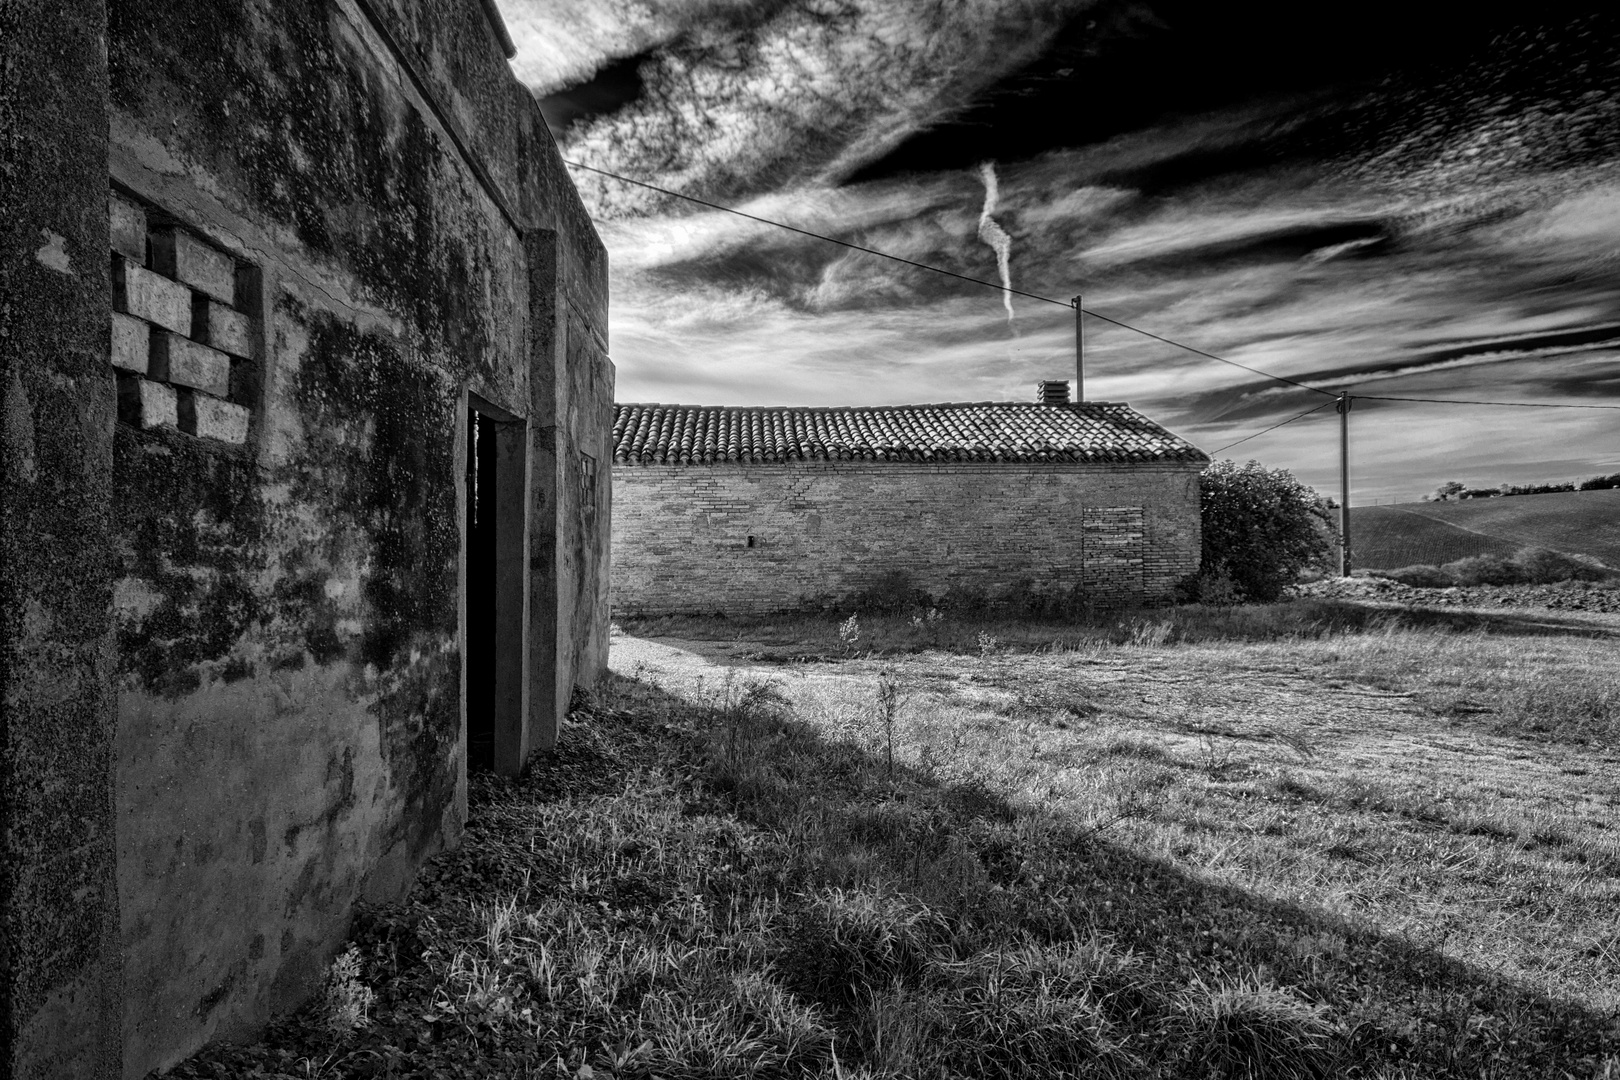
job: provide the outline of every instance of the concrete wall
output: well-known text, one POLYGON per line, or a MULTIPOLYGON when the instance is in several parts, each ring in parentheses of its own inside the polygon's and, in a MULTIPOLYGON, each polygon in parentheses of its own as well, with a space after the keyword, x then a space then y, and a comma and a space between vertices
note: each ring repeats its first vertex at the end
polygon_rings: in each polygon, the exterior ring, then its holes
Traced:
POLYGON ((112 633, 107 615, 111 585, 110 507, 114 388, 106 357, 110 305, 107 275, 105 14, 99 2, 21 0, 0 6, 0 295, 0 1076, 116 1077, 120 1016, 117 902, 114 877, 112 633))
POLYGON ((614 466, 612 604, 616 614, 689 611, 762 612, 828 603, 869 589, 887 573, 899 570, 936 597, 974 593, 993 598, 1027 585, 1040 592, 1079 588, 1100 600, 1151 600, 1167 594, 1177 580, 1197 570, 1200 548, 1197 466, 1096 465, 804 463, 788 465, 614 466))
POLYGON ((467 406, 474 396, 523 429, 519 543, 529 556, 522 747, 548 747, 574 684, 598 674, 606 625, 607 477, 595 488, 596 517, 581 511, 578 461, 607 455, 613 372, 606 356, 606 259, 531 98, 508 72, 496 34, 478 0, 426 4, 394 0, 119 0, 109 7, 71 3, 83 25, 39 7, 20 53, 82 66, 22 73, 63 107, 40 115, 38 199, 15 224, 46 255, 24 266, 27 352, 7 358, 6 550, 24 555, 17 598, 39 614, 6 623, 7 695, 34 713, 7 727, 8 817, 38 833, 4 899, 29 955, 6 960, 7 1030, 39 1030, 27 1076, 98 1075, 73 1054, 131 1078, 176 1062, 212 1038, 241 1038, 308 997, 346 932, 352 901, 399 896, 424 858, 457 838, 465 812, 462 508, 467 406))

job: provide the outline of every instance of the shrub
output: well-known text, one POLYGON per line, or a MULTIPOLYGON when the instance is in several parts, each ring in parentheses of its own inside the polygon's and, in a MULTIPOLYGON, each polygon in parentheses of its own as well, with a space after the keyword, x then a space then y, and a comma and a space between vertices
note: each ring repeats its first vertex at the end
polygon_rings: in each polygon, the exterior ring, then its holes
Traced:
POLYGON ((927 607, 928 595, 916 585, 909 573, 904 570, 897 569, 884 572, 868 588, 852 597, 853 606, 857 611, 872 614, 899 614, 918 607, 927 607))
POLYGON ((960 617, 967 617, 984 614, 991 608, 991 600, 986 591, 976 586, 952 586, 939 600, 938 607, 951 614, 960 617))
POLYGON ((1391 579, 1408 586, 1419 588, 1445 588, 1458 584, 1449 573, 1436 566, 1419 564, 1386 571, 1378 571, 1377 575, 1391 579))
POLYGON ((1537 584, 1565 581, 1590 581, 1603 580, 1614 575, 1605 568, 1565 554, 1544 549, 1526 549, 1516 554, 1513 561, 1519 567, 1524 581, 1537 584))
POLYGON ((1268 470, 1253 460, 1241 466, 1230 460, 1212 462, 1200 478, 1203 565, 1211 575, 1225 573, 1237 599, 1265 602, 1279 599, 1284 588, 1295 581, 1303 569, 1329 556, 1334 531, 1330 513, 1321 497, 1283 469, 1268 470))
POLYGON ((1441 569, 1451 577, 1456 584, 1464 586, 1517 584, 1520 579, 1519 570, 1512 562, 1499 556, 1483 555, 1461 559, 1445 564, 1441 569))
POLYGON ((375 1001, 376 994, 361 981, 361 957, 357 947, 351 944, 347 950, 335 958, 327 973, 319 1008, 322 1025, 335 1035, 342 1036, 370 1024, 369 1013, 375 1001))
POLYGON ((1211 566, 1204 567, 1201 572, 1190 580, 1187 599, 1212 606, 1223 607, 1234 605, 1242 598, 1240 590, 1223 563, 1218 562, 1211 566))
POLYGON ((1439 566, 1420 564, 1373 573, 1409 586, 1421 588, 1440 588, 1453 586, 1534 584, 1546 584, 1564 581, 1599 581, 1615 577, 1614 572, 1600 565, 1551 550, 1531 548, 1521 550, 1510 558, 1488 555, 1464 558, 1439 566))

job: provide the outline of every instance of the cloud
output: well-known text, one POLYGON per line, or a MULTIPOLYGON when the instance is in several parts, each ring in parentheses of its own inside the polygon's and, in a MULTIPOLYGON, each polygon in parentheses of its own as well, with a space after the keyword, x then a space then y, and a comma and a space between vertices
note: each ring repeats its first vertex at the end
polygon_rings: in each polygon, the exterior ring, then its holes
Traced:
MULTIPOLYGON (((638 178, 653 176, 677 190, 732 199, 779 187, 836 183, 918 131, 957 112, 996 78, 1032 60, 1070 17, 1092 0, 970 0, 898 3, 887 0, 780 0, 755 21, 700 19, 692 8, 682 12, 691 20, 677 33, 681 19, 660 7, 641 34, 595 32, 596 20, 573 16, 572 55, 547 62, 560 70, 583 72, 589 51, 622 56, 657 40, 639 67, 644 92, 619 110, 577 125, 564 138, 569 153, 594 166, 638 178)), ((583 178, 579 187, 600 217, 647 212, 664 204, 657 195, 597 178, 583 178)))
POLYGON ((994 218, 998 196, 998 185, 993 162, 983 162, 980 167, 980 175, 985 188, 985 201, 978 220, 977 236, 995 252, 1002 289, 1002 299, 1006 312, 1009 329, 1014 328, 1014 310, 1011 291, 1012 287, 1010 267, 1011 238, 994 218))
MULTIPOLYGON (((1620 359, 1600 331, 1620 322, 1620 182, 1620 93, 1610 93, 1614 35, 1595 34, 1557 57, 1533 36, 1502 34, 1467 57, 1459 80, 1414 67, 1377 84, 1294 86, 1212 110, 1150 116, 1131 131, 1013 154, 962 152, 963 167, 849 180, 917 134, 961 114, 1011 73, 1036 62, 1061 32, 1084 43, 1083 21, 1115 10, 1089 0, 501 0, 521 52, 515 68, 540 94, 569 90, 617 61, 636 67, 635 93, 578 121, 562 136, 567 152, 589 163, 972 278, 1008 281, 1017 254, 1017 287, 1058 303, 1018 302, 1019 337, 1009 342, 1003 296, 989 289, 593 177, 579 180, 612 257, 612 335, 621 399, 742 404, 865 404, 1031 397, 1037 379, 1070 377, 1075 360, 1070 296, 1083 292, 1087 308, 1248 365, 1318 386, 1397 394, 1585 402, 1618 392, 1620 359), (988 178, 965 163, 995 157, 988 178)), ((1356 409, 1357 484, 1430 489, 1447 469, 1498 466, 1486 479, 1523 479, 1617 453, 1611 414, 1388 404, 1356 409)), ((1216 447, 1308 408, 1317 396, 1095 320, 1087 321, 1087 396, 1128 401, 1197 442, 1216 447)), ((1332 410, 1238 447, 1322 484, 1337 483, 1332 410)), ((1060 136, 1062 117, 1041 118, 1060 136)))
POLYGON ((588 80, 606 63, 668 45, 699 28, 719 28, 747 20, 762 7, 753 0, 496 0, 518 52, 513 61, 514 73, 538 94, 545 95, 588 80))

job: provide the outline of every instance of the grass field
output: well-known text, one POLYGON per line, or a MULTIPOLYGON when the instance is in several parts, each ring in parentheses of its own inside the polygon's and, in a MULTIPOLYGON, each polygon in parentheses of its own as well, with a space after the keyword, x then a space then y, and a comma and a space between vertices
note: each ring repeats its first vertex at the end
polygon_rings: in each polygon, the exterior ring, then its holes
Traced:
POLYGON ((614 679, 564 733, 561 751, 518 784, 478 779, 463 845, 433 862, 406 903, 367 910, 356 924, 356 950, 323 999, 256 1047, 217 1048, 176 1069, 175 1076, 825 1077, 1474 1078, 1620 1078, 1620 618, 1542 613, 1394 612, 1323 601, 1260 608, 1158 611, 1082 626, 877 619, 659 620, 614 636, 614 679))
POLYGON ((1590 491, 1477 499, 1446 503, 1417 503, 1351 509, 1355 565, 1365 568, 1388 569, 1417 564, 1439 565, 1462 558, 1483 555, 1508 556, 1525 547, 1542 547, 1567 553, 1589 555, 1620 569, 1620 488, 1590 491))

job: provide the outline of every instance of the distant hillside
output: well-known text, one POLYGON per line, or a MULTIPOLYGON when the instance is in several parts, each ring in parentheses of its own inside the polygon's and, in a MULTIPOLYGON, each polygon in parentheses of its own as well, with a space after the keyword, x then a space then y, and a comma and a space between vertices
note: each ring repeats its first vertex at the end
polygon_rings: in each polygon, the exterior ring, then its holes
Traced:
POLYGON ((1620 489, 1601 490, 1352 508, 1352 558, 1356 568, 1387 569, 1416 564, 1442 564, 1460 558, 1486 554, 1509 555, 1524 547, 1542 547, 1571 554, 1589 555, 1620 569, 1620 489))

